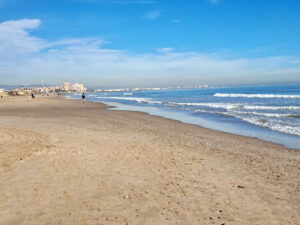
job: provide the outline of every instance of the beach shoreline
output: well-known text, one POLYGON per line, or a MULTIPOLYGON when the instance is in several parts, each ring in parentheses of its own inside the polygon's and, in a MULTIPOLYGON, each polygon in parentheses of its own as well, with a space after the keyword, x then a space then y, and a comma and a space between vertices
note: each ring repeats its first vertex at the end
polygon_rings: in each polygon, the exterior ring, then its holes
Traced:
MULTIPOLYGON (((220 88, 206 89, 184 90, 148 91, 126 93, 122 92, 114 93, 87 93, 86 96, 88 101, 100 102, 115 106, 120 110, 139 111, 166 118, 179 120, 185 123, 194 124, 207 128, 239 135, 258 138, 262 140, 277 143, 289 148, 300 149, 299 117, 299 107, 297 101, 298 95, 284 95, 274 87, 265 89, 254 87, 247 89, 237 87, 224 89, 220 88), (254 93, 259 93, 254 96, 250 94, 244 94, 240 97, 229 93, 254 93), (231 97, 219 97, 218 93, 225 93, 231 97), (262 94, 266 92, 275 94, 262 94)), ((286 93, 293 93, 293 86, 283 86, 279 89, 286 93)), ((73 99, 80 99, 81 95, 69 93, 67 97, 73 99)))
MULTIPOLYGON (((300 146, 299 149, 298 149, 286 146, 285 146, 282 144, 266 140, 261 139, 257 137, 248 136, 239 134, 232 133, 225 131, 220 130, 216 130, 212 128, 205 127, 198 124, 190 123, 182 121, 178 119, 175 119, 162 116, 158 115, 152 115, 151 113, 147 112, 132 110, 121 109, 116 106, 110 105, 109 103, 101 102, 89 101, 92 102, 93 102, 105 105, 106 106, 106 110, 113 110, 125 112, 130 113, 130 112, 135 113, 140 113, 148 116, 161 118, 163 119, 170 120, 176 122, 182 123, 183 124, 190 125, 202 128, 203 129, 207 129, 214 132, 223 133, 227 135, 231 135, 248 138, 253 139, 260 141, 266 142, 272 144, 277 145, 283 148, 294 151, 300 151, 300 146)), ((75 99, 67 99, 70 100, 80 101, 81 100, 75 99)))
POLYGON ((43 97, 37 96, 36 100, 25 97, 7 97, 0 101, 0 131, 2 151, 0 153, 0 209, 0 224, 296 224, 300 223, 299 208, 300 151, 294 149, 290 149, 278 144, 264 141, 254 138, 227 133, 140 112, 112 110, 107 110, 110 106, 100 103, 90 102, 82 103, 77 100, 68 100, 61 97, 43 97))

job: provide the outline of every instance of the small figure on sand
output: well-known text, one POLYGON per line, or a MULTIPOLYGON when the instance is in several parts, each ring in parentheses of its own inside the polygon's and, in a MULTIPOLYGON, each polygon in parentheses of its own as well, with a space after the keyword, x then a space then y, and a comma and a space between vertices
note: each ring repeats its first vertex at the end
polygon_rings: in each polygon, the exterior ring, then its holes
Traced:
POLYGON ((35 97, 34 93, 31 93, 31 94, 32 99, 36 98, 35 97))
POLYGON ((85 93, 83 91, 82 96, 82 102, 85 103, 85 93))

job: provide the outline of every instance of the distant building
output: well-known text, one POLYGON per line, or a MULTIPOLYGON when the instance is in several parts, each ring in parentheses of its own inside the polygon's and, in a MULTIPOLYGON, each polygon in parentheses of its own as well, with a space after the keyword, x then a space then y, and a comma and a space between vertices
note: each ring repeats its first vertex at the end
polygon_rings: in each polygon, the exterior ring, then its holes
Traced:
POLYGON ((85 92, 87 90, 83 84, 76 83, 72 85, 70 90, 76 92, 85 92))
MULTIPOLYGON (((25 95, 33 93, 42 94, 61 94, 67 92, 83 92, 87 91, 87 88, 82 84, 77 83, 73 84, 70 83, 65 81, 63 84, 63 86, 49 86, 37 87, 39 86, 33 87, 26 87, 22 86, 21 88, 17 89, 14 90, 9 93, 11 95, 25 95)), ((0 93, 3 94, 5 93, 5 90, 1 88, 0 89, 0 93)))
POLYGON ((80 84, 78 83, 72 84, 68 82, 65 81, 63 84, 63 91, 68 92, 85 92, 87 90, 85 86, 83 85, 85 84, 80 84))
POLYGON ((70 83, 65 81, 63 84, 63 90, 67 92, 71 91, 72 84, 70 84, 70 83))

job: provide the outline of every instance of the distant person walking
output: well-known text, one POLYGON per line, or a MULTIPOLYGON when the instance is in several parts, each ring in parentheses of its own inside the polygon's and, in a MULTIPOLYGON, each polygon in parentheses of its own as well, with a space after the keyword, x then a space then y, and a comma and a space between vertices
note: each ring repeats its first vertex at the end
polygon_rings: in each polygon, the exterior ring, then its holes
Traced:
POLYGON ((83 91, 82 96, 82 102, 85 103, 85 93, 83 91))
POLYGON ((31 93, 32 99, 36 98, 35 97, 34 93, 31 93))

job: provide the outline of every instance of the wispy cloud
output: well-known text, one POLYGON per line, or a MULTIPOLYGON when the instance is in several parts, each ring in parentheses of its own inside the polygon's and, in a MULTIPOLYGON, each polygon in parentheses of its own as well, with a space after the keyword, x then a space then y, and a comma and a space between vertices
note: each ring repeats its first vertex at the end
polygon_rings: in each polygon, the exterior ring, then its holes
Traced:
POLYGON ((259 46, 251 50, 253 52, 268 52, 276 50, 282 48, 284 46, 286 46, 286 44, 274 44, 276 45, 271 45, 259 46))
POLYGON ((105 41, 94 38, 78 38, 64 39, 52 42, 47 41, 34 36, 30 35, 30 30, 36 29, 41 25, 41 21, 37 19, 24 19, 20 20, 13 20, 0 23, 0 59, 16 58, 20 58, 27 54, 34 53, 38 53, 45 50, 53 48, 68 48, 76 46, 76 48, 81 47, 87 49, 93 49, 97 48, 106 43, 105 41))
POLYGON ((172 19, 171 22, 176 23, 181 23, 183 21, 179 19, 172 19))
POLYGON ((16 20, 6 21, 0 24, 0 58, 4 56, 9 57, 10 55, 14 55, 14 51, 19 55, 24 52, 24 53, 33 52, 37 52, 44 48, 46 44, 42 39, 35 37, 30 35, 28 31, 29 30, 35 29, 39 27, 41 23, 41 21, 37 19, 23 19, 21 20, 16 20))
POLYGON ((289 63, 293 64, 300 64, 300 59, 298 60, 294 60, 289 63))
POLYGON ((175 49, 168 47, 164 47, 166 48, 159 48, 155 49, 158 51, 156 52, 163 53, 169 53, 175 49))
POLYGON ((219 0, 208 0, 211 1, 209 2, 213 4, 217 4, 221 1, 219 0))
POLYGON ((299 81, 300 67, 300 58, 289 56, 243 59, 223 57, 219 55, 206 54, 199 52, 177 52, 169 47, 156 49, 158 53, 136 53, 114 49, 105 48, 105 41, 95 38, 74 38, 59 40, 51 42, 31 34, 30 30, 39 28, 40 20, 23 19, 25 20, 7 21, 0 24, 0 83, 18 83, 29 84, 43 80, 48 83, 56 83, 65 79, 75 82, 79 81, 91 85, 142 86, 146 83, 150 86, 160 86, 175 85, 182 81, 187 84, 192 83, 206 83, 211 85, 224 84, 233 84, 257 82, 288 82, 299 81))
POLYGON ((159 11, 150 11, 152 12, 148 12, 145 16, 145 18, 150 20, 154 20, 160 17, 161 16, 161 12, 159 11))
POLYGON ((276 49, 269 46, 262 46, 260 47, 255 48, 251 51, 254 52, 265 52, 276 49))

